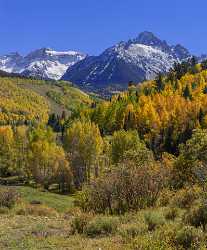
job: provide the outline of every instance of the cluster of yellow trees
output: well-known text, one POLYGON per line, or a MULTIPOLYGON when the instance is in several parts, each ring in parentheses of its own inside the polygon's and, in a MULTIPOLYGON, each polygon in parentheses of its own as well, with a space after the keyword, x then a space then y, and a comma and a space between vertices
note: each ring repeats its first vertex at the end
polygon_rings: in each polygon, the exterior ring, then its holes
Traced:
POLYGON ((97 123, 103 134, 111 134, 115 131, 122 129, 136 129, 142 139, 144 139, 150 148, 156 152, 167 151, 171 153, 177 153, 177 146, 191 137, 192 130, 196 128, 207 128, 207 100, 206 96, 207 90, 207 70, 199 70, 201 71, 195 74, 187 73, 181 79, 169 80, 167 78, 163 78, 163 89, 158 91, 158 89, 156 80, 147 82, 137 86, 131 86, 129 90, 113 97, 110 102, 104 102, 99 105, 89 113, 91 120, 97 123))
POLYGON ((33 180, 47 189, 53 184, 59 184, 59 188, 63 191, 71 191, 72 187, 80 188, 83 183, 89 183, 91 179, 98 175, 100 171, 99 168, 103 153, 104 143, 97 126, 90 122, 85 122, 75 121, 71 127, 67 129, 64 138, 64 143, 61 142, 59 135, 54 133, 51 128, 44 125, 40 125, 36 127, 20 126, 12 128, 11 126, 0 126, 0 176, 5 177, 16 176, 31 182, 33 180))
POLYGON ((0 176, 2 177, 17 176, 22 178, 26 181, 32 180, 48 189, 52 183, 58 183, 61 190, 70 189, 71 181, 72 176, 70 166, 63 148, 56 143, 56 138, 52 130, 41 127, 30 129, 25 126, 19 126, 12 129, 11 126, 2 126, 0 129, 0 176))
POLYGON ((27 182, 33 181, 47 189, 54 184, 58 184, 61 191, 70 191, 74 188, 80 189, 84 183, 89 183, 111 169, 111 166, 118 164, 128 157, 129 159, 138 157, 140 164, 153 159, 152 153, 147 149, 145 145, 140 139, 136 131, 126 131, 122 130, 115 132, 113 136, 103 138, 100 133, 98 126, 86 120, 81 121, 77 120, 70 127, 66 129, 62 142, 59 135, 53 132, 51 128, 44 125, 40 125, 36 127, 20 126, 12 128, 11 126, 0 126, 0 176, 6 178, 12 176, 19 177, 27 182))
POLYGON ((9 124, 16 125, 28 124, 35 121, 40 122, 47 122, 48 118, 49 106, 47 101, 42 97, 34 92, 33 91, 18 87, 18 85, 14 83, 14 79, 10 78, 1 78, 0 81, 0 125, 5 125, 9 124))

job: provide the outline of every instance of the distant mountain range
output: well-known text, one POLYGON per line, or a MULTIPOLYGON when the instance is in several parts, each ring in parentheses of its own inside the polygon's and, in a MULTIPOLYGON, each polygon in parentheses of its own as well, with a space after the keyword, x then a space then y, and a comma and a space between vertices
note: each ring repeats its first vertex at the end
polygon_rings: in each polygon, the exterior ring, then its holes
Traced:
POLYGON ((58 52, 48 48, 43 48, 34 51, 25 56, 22 56, 18 53, 13 53, 6 55, 0 56, 0 69, 9 73, 17 73, 21 74, 25 76, 34 77, 44 79, 53 79, 57 80, 60 79, 69 67, 86 57, 86 54, 74 51, 58 52))
MULTIPOLYGON (((129 81, 140 82, 146 79, 152 79, 160 72, 166 73, 172 66, 176 62, 180 62, 187 59, 192 56, 186 48, 179 44, 175 45, 171 45, 155 36, 153 33, 145 31, 139 34, 137 37, 126 42, 121 42, 107 49, 100 56, 88 56, 84 53, 73 51, 59 52, 48 48, 44 48, 31 52, 26 56, 22 56, 17 53, 12 53, 8 55, 0 56, 0 69, 7 72, 18 73, 22 75, 32 77, 59 80, 57 79, 69 80, 83 88, 93 90, 106 88, 110 86, 121 86, 122 88, 126 87, 129 81)), ((199 59, 206 59, 207 55, 203 55, 199 59)))

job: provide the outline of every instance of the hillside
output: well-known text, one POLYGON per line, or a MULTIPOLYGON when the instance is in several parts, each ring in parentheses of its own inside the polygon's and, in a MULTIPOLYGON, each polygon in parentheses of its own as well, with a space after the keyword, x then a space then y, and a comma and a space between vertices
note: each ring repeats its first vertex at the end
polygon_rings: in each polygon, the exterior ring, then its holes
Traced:
POLYGON ((1 124, 6 124, 10 123, 23 124, 27 122, 38 120, 41 121, 47 121, 48 117, 49 108, 49 104, 46 99, 42 97, 36 93, 26 89, 19 87, 14 78, 0 78, 0 106, 1 110, 0 114, 1 118, 1 124))
POLYGON ((83 92, 76 88, 72 86, 72 84, 64 82, 44 81, 24 78, 10 77, 0 77, 0 92, 1 124, 15 123, 20 124, 37 121, 42 121, 46 122, 48 118, 48 114, 52 113, 61 114, 64 109, 68 114, 77 108, 86 106, 91 104, 91 100, 89 96, 83 92))
POLYGON ((205 65, 196 64, 192 61, 179 64, 166 75, 160 75, 154 80, 146 81, 141 84, 131 84, 127 91, 122 92, 112 97, 110 101, 102 103, 92 110, 92 121, 94 121, 105 135, 112 134, 116 131, 122 129, 133 129, 137 130, 140 136, 147 144, 149 148, 159 155, 163 150, 173 154, 178 153, 178 148, 179 144, 183 143, 191 137, 193 129, 200 128, 207 128, 207 100, 206 96, 207 90, 207 71, 205 65))

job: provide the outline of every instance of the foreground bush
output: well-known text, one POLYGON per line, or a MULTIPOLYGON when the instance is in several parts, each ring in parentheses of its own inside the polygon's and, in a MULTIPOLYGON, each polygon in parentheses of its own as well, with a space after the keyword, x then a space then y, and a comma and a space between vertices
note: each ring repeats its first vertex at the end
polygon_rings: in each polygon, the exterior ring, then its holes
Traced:
POLYGON ((119 229, 118 228, 118 232, 122 237, 122 238, 127 240, 128 242, 131 238, 132 239, 147 232, 147 227, 145 223, 141 223, 137 222, 138 223, 126 224, 121 225, 119 229))
POLYGON ((14 207, 14 206, 18 200, 19 198, 19 194, 12 188, 1 188, 0 191, 0 207, 6 207, 10 209, 10 208, 14 207))
POLYGON ((164 220, 163 216, 161 214, 154 212, 147 212, 144 217, 145 219, 145 221, 148 227, 148 230, 151 231, 155 230, 157 227, 163 225, 165 221, 164 220))
POLYGON ((123 164, 115 168, 110 172, 92 182, 90 186, 87 187, 78 195, 76 203, 84 210, 94 211, 96 213, 123 214, 131 210, 137 210, 154 205, 162 186, 162 178, 159 167, 144 166, 128 165, 123 164))
POLYGON ((98 217, 89 222, 85 229, 85 234, 90 237, 95 237, 99 235, 108 235, 113 233, 116 232, 118 224, 118 219, 113 217, 98 217))
POLYGON ((172 191, 167 189, 163 189, 160 193, 157 201, 157 206, 162 207, 169 205, 171 201, 172 200, 175 193, 172 191))
POLYGON ((93 217, 93 215, 88 213, 79 213, 72 219, 71 226, 71 233, 73 234, 77 233, 80 234, 84 234, 88 236, 89 237, 95 237, 99 235, 108 235, 114 233, 117 229, 119 222, 118 218, 114 217, 103 216, 93 217))
POLYGON ((165 213, 165 218, 168 220, 173 220, 177 217, 178 213, 178 209, 174 207, 172 207, 168 209, 165 213))
POLYGON ((161 240, 159 238, 151 236, 150 238, 149 235, 140 235, 133 240, 131 244, 130 249, 137 250, 175 250, 174 246, 170 246, 172 245, 167 242, 169 241, 161 240))
POLYGON ((184 222, 185 222, 193 226, 198 227, 202 226, 202 228, 205 232, 206 228, 207 222, 207 204, 205 203, 203 203, 198 206, 194 207, 184 215, 184 222))
POLYGON ((174 197, 172 198, 171 205, 176 206, 180 208, 190 208, 195 200, 199 197, 199 194, 197 189, 195 188, 183 188, 185 189, 181 189, 175 193, 174 197))
POLYGON ((189 248, 193 247, 193 249, 198 249, 202 236, 201 237, 201 232, 194 228, 189 226, 187 226, 182 228, 176 233, 175 242, 176 246, 178 247, 182 247, 184 249, 191 249, 189 248))
POLYGON ((191 250, 206 249, 205 244, 205 237, 202 231, 190 226, 183 226, 181 224, 174 222, 166 223, 158 227, 153 231, 147 234, 140 234, 131 241, 131 249, 140 250, 182 250, 186 249, 191 250))
POLYGON ((74 234, 76 233, 83 234, 87 225, 92 218, 92 215, 85 213, 79 213, 79 214, 75 216, 72 220, 71 225, 71 233, 74 234))

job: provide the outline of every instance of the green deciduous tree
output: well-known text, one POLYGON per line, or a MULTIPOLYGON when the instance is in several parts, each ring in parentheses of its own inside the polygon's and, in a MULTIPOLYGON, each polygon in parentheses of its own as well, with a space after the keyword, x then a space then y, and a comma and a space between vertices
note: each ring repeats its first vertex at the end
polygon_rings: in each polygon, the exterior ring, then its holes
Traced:
POLYGON ((130 130, 132 131, 119 130, 121 131, 114 132, 113 136, 111 140, 111 145, 112 149, 111 151, 113 164, 114 163, 122 162, 124 159, 124 155, 128 150, 132 150, 136 151, 139 148, 144 147, 142 142, 141 142, 137 133, 134 129, 134 131, 130 130))
POLYGON ((69 153, 71 158, 74 177, 74 180, 76 187, 80 187, 84 182, 90 182, 91 176, 96 176, 98 171, 98 163, 99 157, 103 150, 103 142, 98 126, 93 123, 85 121, 75 121, 72 125, 66 132, 64 140, 65 149, 69 153))

